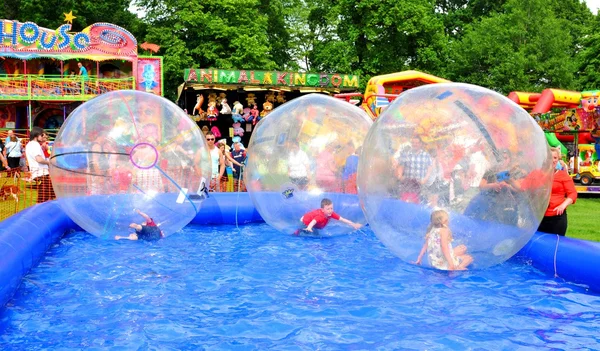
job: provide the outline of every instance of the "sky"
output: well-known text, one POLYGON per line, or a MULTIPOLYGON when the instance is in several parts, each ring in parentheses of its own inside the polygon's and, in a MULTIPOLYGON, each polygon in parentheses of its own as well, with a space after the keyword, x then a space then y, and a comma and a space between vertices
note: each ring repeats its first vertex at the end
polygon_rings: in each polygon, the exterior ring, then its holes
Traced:
POLYGON ((598 9, 599 7, 600 9, 600 0, 586 0, 585 2, 594 14, 596 14, 598 9))
MULTIPOLYGON (((135 4, 135 0, 131 0, 130 3, 129 7, 129 11, 137 15, 137 17, 141 18, 144 17, 145 13, 144 9, 142 8, 137 7, 135 4)), ((600 2, 600 0, 596 0, 594 1, 600 2)))

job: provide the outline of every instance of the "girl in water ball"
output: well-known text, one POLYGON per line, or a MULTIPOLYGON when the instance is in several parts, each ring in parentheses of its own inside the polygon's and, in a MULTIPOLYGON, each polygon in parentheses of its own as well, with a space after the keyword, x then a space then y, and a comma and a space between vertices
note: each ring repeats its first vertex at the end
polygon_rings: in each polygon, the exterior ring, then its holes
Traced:
POLYGON ((473 259, 471 256, 466 254, 467 250, 466 245, 460 245, 455 248, 452 247, 453 238, 452 233, 448 227, 449 221, 449 216, 447 212, 443 210, 435 210, 431 215, 431 222, 428 228, 425 238, 425 242, 415 263, 420 265, 423 257, 427 251, 430 263, 433 267, 442 270, 464 270, 472 263, 473 259))

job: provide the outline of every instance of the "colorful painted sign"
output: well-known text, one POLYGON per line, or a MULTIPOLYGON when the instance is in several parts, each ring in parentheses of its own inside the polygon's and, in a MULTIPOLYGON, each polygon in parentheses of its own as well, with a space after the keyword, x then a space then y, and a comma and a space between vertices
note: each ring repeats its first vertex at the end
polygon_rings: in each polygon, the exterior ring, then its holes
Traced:
POLYGON ((209 69, 192 69, 184 70, 184 80, 187 82, 195 82, 203 84, 208 84, 268 86, 307 87, 323 88, 346 89, 357 89, 359 86, 359 76, 355 75, 341 74, 292 72, 280 71, 235 70, 209 69))
POLYGON ((567 109, 557 113, 552 113, 534 114, 532 115, 536 121, 544 131, 555 132, 590 131, 600 129, 600 106, 592 109, 585 108, 567 109))
POLYGON ((0 56, 27 59, 45 56, 49 54, 77 54, 96 55, 137 56, 137 42, 133 35, 123 28, 107 23, 96 23, 77 33, 68 33, 71 29, 71 24, 64 24, 55 30, 43 28, 32 22, 23 23, 12 20, 0 20, 0 56))
POLYGON ((137 67, 137 90, 153 93, 157 95, 163 95, 162 63, 162 57, 139 57, 137 67))
POLYGON ((15 123, 16 119, 16 109, 15 105, 11 104, 9 105, 0 105, 0 128, 8 128, 11 126, 14 128, 15 123))
POLYGON ((578 193, 600 193, 600 186, 582 186, 576 185, 575 188, 578 193))

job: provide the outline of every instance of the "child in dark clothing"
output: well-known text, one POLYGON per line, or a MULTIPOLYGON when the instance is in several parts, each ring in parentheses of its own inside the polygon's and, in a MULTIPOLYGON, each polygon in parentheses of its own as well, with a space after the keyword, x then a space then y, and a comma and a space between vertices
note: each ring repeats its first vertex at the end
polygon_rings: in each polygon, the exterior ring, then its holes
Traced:
POLYGON ((164 237, 163 233, 158 227, 151 217, 137 209, 134 211, 145 219, 145 222, 142 224, 132 223, 128 226, 134 229, 136 233, 133 233, 128 236, 115 236, 116 240, 124 239, 133 240, 137 240, 156 241, 164 237))

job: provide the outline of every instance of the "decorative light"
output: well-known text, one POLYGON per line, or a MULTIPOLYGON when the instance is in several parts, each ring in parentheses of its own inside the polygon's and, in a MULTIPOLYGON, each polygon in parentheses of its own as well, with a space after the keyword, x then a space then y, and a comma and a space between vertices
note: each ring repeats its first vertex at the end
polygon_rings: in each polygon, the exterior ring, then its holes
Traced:
POLYGON ((68 13, 63 13, 65 17, 64 21, 72 25, 73 19, 77 18, 71 13, 73 12, 72 10, 68 13))

